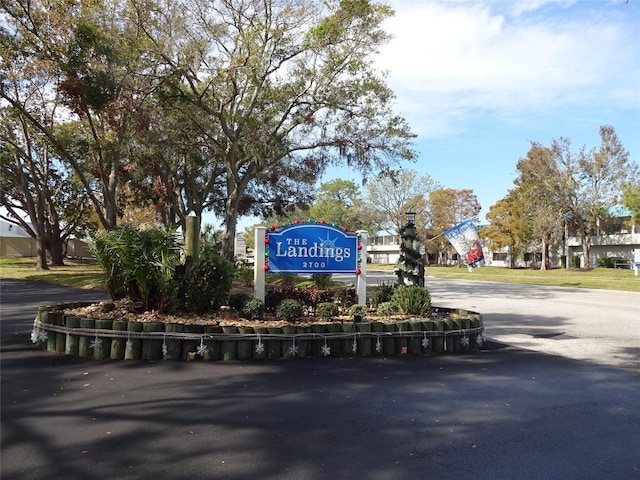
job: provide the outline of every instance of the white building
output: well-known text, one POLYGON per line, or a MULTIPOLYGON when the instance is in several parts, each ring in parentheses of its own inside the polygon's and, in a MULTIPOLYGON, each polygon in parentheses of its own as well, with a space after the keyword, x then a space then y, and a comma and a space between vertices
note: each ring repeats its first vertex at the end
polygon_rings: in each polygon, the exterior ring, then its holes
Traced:
MULTIPOLYGON (((565 250, 568 251, 571 266, 577 261, 581 267, 589 266, 593 268, 598 266, 601 258, 618 258, 617 266, 625 268, 631 268, 634 258, 634 251, 640 252, 640 224, 628 226, 631 216, 630 210, 620 206, 614 206, 609 211, 609 216, 599 222, 598 231, 591 236, 590 258, 587 265, 583 258, 581 238, 569 228, 569 236, 565 244, 561 244, 554 248, 550 249, 550 266, 555 267, 563 267, 565 263, 565 250)), ((396 234, 380 232, 376 236, 370 237, 367 247, 367 254, 373 263, 394 264, 399 260, 401 238, 396 234)), ((506 267, 510 266, 510 258, 507 249, 492 251, 487 245, 483 245, 486 266, 506 267)), ((516 266, 523 267, 539 267, 542 260, 542 254, 535 250, 525 253, 524 258, 517 259, 516 266)), ((436 260, 435 256, 427 263, 434 264, 436 260)))

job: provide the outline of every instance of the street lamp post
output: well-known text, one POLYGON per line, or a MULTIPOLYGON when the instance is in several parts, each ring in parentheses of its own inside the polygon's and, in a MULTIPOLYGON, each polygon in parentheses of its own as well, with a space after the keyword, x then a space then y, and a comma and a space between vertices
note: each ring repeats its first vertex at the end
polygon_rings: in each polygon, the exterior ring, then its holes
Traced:
POLYGON ((413 284, 419 284, 419 273, 418 275, 420 254, 415 250, 416 232, 415 219, 416 221, 416 213, 412 211, 405 212, 405 219, 406 223, 402 230, 402 246, 401 248, 402 268, 398 270, 399 283, 403 284, 405 279, 410 279, 413 284))

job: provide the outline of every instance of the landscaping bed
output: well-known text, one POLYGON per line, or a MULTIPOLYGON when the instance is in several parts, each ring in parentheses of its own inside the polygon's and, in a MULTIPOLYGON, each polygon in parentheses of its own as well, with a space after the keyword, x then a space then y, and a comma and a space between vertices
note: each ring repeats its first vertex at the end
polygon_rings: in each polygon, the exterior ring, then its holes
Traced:
POLYGON ((262 320, 245 320, 230 310, 222 310, 210 315, 162 315, 155 312, 135 312, 135 306, 127 301, 114 302, 53 304, 40 307, 34 323, 32 341, 45 350, 69 355, 96 359, 131 360, 258 360, 301 357, 340 356, 425 355, 457 352, 482 348, 484 327, 481 314, 469 311, 434 307, 428 316, 365 316, 361 322, 354 322, 352 317, 341 316, 327 320, 314 317, 302 317, 295 323, 267 317, 262 320))

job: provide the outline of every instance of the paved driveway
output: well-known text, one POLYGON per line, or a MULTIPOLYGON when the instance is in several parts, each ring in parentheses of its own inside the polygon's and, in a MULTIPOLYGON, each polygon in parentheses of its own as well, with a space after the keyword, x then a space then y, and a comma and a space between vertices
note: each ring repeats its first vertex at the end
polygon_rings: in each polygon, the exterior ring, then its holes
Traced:
POLYGON ((576 288, 508 284, 489 282, 457 281, 428 278, 427 285, 431 291, 433 303, 444 307, 465 308, 483 313, 488 335, 491 339, 514 346, 604 365, 611 365, 640 370, 640 293, 576 288))
MULTIPOLYGON (((34 350, 28 339, 37 304, 98 295, 34 282, 1 280, 2 373, 1 382, 1 479, 10 479, 301 479, 640 479, 640 373, 634 369, 581 360, 490 342, 488 351, 434 357, 340 358, 217 363, 93 361, 34 350)), ((554 329, 553 319, 534 309, 528 314, 513 312, 515 326, 527 317, 533 330, 536 316, 544 329, 554 329)), ((459 287, 447 295, 442 284, 437 296, 457 298, 459 287)), ((478 310, 495 305, 488 295, 478 310)), ((505 315, 503 325, 510 314, 495 310, 491 318, 505 315)), ((573 321, 563 314, 557 316, 567 326, 573 321)), ((520 299, 523 310, 531 303, 529 297, 520 299)))

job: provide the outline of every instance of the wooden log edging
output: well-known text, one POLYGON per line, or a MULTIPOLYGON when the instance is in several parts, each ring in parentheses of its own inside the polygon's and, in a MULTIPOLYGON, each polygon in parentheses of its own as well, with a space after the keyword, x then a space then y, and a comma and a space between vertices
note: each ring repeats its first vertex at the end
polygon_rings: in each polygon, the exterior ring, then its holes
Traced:
POLYGON ((177 327, 173 324, 127 322, 126 326, 119 320, 111 322, 113 328, 106 328, 106 323, 86 321, 90 319, 60 313, 68 305, 42 306, 34 322, 31 338, 40 348, 69 355, 90 357, 97 359, 178 360, 176 359, 238 360, 347 355, 352 356, 403 355, 428 355, 481 349, 485 340, 482 314, 457 310, 460 317, 452 320, 414 319, 388 323, 376 322, 315 324, 310 326, 286 328, 244 327, 204 327, 200 325, 189 328, 177 327))

